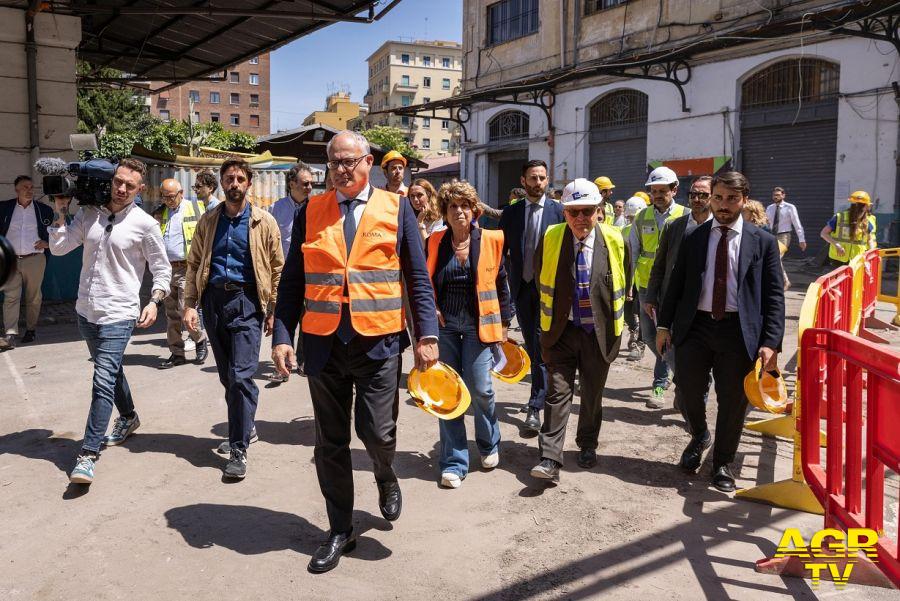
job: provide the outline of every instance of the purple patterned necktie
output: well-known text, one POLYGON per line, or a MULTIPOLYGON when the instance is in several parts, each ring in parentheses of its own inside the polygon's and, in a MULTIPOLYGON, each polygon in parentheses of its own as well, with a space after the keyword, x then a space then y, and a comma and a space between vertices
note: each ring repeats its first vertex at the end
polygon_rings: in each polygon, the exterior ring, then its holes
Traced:
POLYGON ((581 327, 588 333, 594 333, 594 322, 590 300, 590 271, 584 253, 584 242, 579 242, 579 246, 576 261, 576 269, 575 288, 573 296, 572 314, 574 324, 581 327))

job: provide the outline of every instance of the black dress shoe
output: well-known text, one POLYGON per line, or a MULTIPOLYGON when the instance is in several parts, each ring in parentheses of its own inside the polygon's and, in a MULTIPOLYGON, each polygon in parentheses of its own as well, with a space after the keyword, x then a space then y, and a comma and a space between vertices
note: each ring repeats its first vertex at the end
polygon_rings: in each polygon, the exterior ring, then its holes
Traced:
POLYGON ((597 455, 595 449, 587 448, 582 448, 578 456, 577 463, 582 469, 590 469, 597 465, 597 455))
POLYGON ((204 363, 208 356, 208 341, 196 342, 196 363, 200 364, 204 363))
POLYGON ((682 453, 681 459, 679 465, 687 471, 695 472, 700 466, 702 462, 703 452, 708 449, 711 443, 711 437, 708 431, 700 438, 694 437, 682 453))
POLYGON ((313 573, 323 573, 331 570, 338 565, 341 555, 353 551, 357 545, 351 528, 351 531, 346 533, 330 533, 329 538, 318 547, 314 553, 308 565, 308 570, 313 573))
POLYGON ((402 494, 398 482, 386 482, 384 483, 378 483, 379 497, 379 508, 383 517, 389 521, 396 521, 400 516, 402 508, 402 494))
POLYGON ((529 407, 528 409, 526 418, 524 424, 526 429, 536 432, 539 432, 541 427, 541 422, 539 414, 540 412, 539 410, 533 407, 529 407))
POLYGON ((176 366, 180 366, 186 364, 186 357, 173 354, 171 356, 160 364, 158 368, 161 369, 170 369, 176 366))
POLYGON ((35 338, 35 330, 27 330, 21 340, 21 343, 26 344, 34 342, 35 338))
POLYGON ((543 458, 541 462, 530 471, 530 476, 537 478, 547 480, 554 482, 559 482, 559 472, 561 464, 551 459, 543 458))
POLYGON ((715 468, 712 480, 713 485, 718 491, 729 493, 735 491, 735 480, 728 464, 725 464, 715 468))

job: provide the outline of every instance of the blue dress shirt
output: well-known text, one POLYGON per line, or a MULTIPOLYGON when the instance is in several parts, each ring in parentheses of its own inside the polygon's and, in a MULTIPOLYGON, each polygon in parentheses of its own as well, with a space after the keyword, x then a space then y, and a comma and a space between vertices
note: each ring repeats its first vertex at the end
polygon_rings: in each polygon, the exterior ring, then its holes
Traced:
POLYGON ((229 217, 223 209, 220 214, 213 241, 209 283, 216 285, 222 285, 226 283, 249 285, 255 283, 255 276, 250 249, 249 236, 250 204, 248 203, 243 212, 234 218, 229 217))

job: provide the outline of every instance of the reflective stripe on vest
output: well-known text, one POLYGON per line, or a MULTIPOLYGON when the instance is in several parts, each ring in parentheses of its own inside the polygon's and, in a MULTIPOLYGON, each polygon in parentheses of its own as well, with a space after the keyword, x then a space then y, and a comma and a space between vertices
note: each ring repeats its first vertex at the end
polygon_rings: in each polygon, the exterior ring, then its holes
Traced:
MULTIPOLYGON (((639 213, 635 220, 633 225, 638 228, 638 233, 641 240, 641 251, 638 257, 635 273, 635 282, 639 289, 646 289, 649 282, 650 275, 659 243, 659 232, 655 216, 655 208, 651 205, 639 213)), ((684 206, 677 204, 673 204, 670 212, 664 221, 668 223, 682 216, 686 210, 684 206)))
MULTIPOLYGON (((549 331, 552 323, 552 312, 556 278, 560 255, 567 224, 563 223, 550 226, 546 231, 543 242, 542 267, 539 279, 540 311, 541 330, 545 332, 549 331)), ((602 223, 600 229, 608 254, 612 279, 612 304, 611 311, 614 321, 614 333, 617 337, 622 333, 624 324, 625 282, 624 257, 624 242, 618 228, 602 223)))
MULTIPOLYGON (((185 253, 185 258, 189 254, 191 245, 200 216, 206 211, 202 204, 195 200, 191 200, 186 203, 183 200, 181 205, 182 215, 182 228, 185 253)), ((164 237, 169 220, 169 210, 167 206, 163 212, 161 224, 161 232, 164 237)))
MULTIPOLYGON (((865 253, 868 249, 868 241, 870 233, 867 226, 865 233, 860 236, 854 236, 851 230, 852 226, 850 220, 849 211, 836 214, 836 226, 834 232, 832 232, 832 238, 843 246, 845 251, 843 255, 839 254, 834 244, 829 246, 829 258, 840 262, 847 263, 855 257, 865 253)), ((874 235, 876 224, 876 219, 874 215, 868 215, 868 222, 872 227, 871 235, 874 235)))
POLYGON ((374 188, 357 228, 357 233, 348 258, 343 231, 343 217, 334 191, 312 197, 308 200, 306 238, 302 246, 305 271, 305 311, 302 323, 303 332, 316 335, 329 335, 335 332, 339 324, 343 304, 348 301, 353 329, 361 335, 376 336, 400 332, 404 326, 400 259, 396 249, 400 205, 399 196, 374 188))
MULTIPOLYGON (((482 343, 489 344, 502 341, 502 321, 496 281, 498 270, 501 263, 504 237, 501 230, 481 230, 481 240, 478 264, 476 268, 475 280, 478 297, 477 303, 479 315, 478 333, 482 343)), ((429 235, 427 265, 433 283, 436 273, 440 242, 449 230, 445 229, 429 235)))

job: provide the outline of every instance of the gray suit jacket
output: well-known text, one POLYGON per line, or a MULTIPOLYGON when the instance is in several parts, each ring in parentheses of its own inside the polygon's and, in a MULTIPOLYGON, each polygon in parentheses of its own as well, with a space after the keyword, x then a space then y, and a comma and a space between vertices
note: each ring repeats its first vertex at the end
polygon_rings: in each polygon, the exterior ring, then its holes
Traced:
MULTIPOLYGON (((622 336, 615 335, 612 303, 613 285, 608 250, 598 224, 595 229, 595 241, 592 260, 590 296, 595 323, 595 332, 601 352, 607 362, 613 363, 618 353, 622 336)), ((552 347, 557 341, 565 328, 572 305, 575 280, 575 264, 574 237, 570 229, 566 227, 559 259, 559 266, 556 276, 551 325, 548 332, 541 332, 540 343, 542 347, 552 347)), ((540 274, 543 245, 542 239, 535 256, 535 273, 540 274)))
POLYGON ((665 224, 660 235, 659 245, 656 252, 656 257, 651 272, 646 292, 646 302, 654 304, 658 308, 665 295, 680 247, 684 237, 688 221, 691 217, 690 211, 683 216, 665 224))

